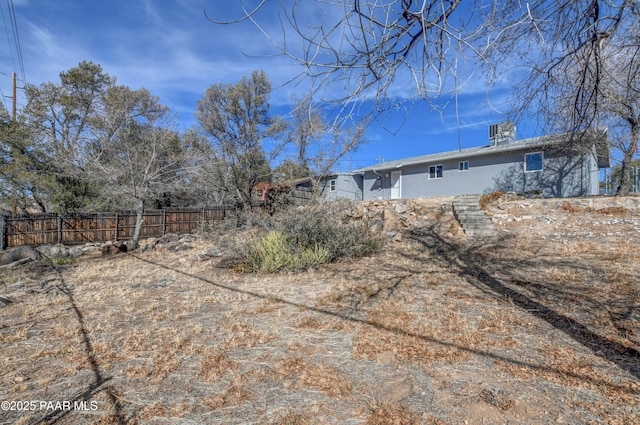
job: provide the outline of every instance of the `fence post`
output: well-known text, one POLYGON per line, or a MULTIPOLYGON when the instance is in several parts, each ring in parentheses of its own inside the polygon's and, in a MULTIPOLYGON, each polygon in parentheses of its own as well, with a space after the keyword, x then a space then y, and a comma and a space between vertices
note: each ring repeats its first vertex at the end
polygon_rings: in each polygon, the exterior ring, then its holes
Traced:
POLYGON ((56 214, 57 230, 57 243, 60 244, 62 243, 62 218, 59 212, 56 214))
POLYGON ((4 250, 6 248, 5 244, 6 236, 6 229, 5 218, 4 216, 0 216, 0 251, 4 250))
POLYGON ((115 214, 115 235, 114 237, 115 241, 118 241, 119 233, 119 215, 117 211, 115 214))
POLYGON ((164 208, 163 211, 162 233, 161 236, 164 236, 166 233, 166 208, 164 208))

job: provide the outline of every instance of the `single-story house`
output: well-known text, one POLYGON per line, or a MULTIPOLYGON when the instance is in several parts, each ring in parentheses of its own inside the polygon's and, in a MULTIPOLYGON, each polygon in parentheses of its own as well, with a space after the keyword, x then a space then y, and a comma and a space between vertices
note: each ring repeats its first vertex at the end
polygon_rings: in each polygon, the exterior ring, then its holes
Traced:
MULTIPOLYGON (((336 172, 338 173, 331 173, 321 178, 318 183, 318 194, 321 201, 331 201, 341 199, 358 200, 362 200, 363 175, 356 173, 336 172)), ((264 203, 274 196, 281 192, 288 192, 293 198, 295 202, 303 203, 312 199, 315 180, 310 177, 304 177, 295 179, 281 181, 276 183, 270 182, 260 182, 254 186, 254 192, 253 201, 257 203, 264 203)))
POLYGON ((363 199, 363 175, 356 173, 348 173, 332 173, 325 176, 321 179, 319 184, 320 188, 320 199, 324 201, 331 201, 341 199, 345 199, 359 201, 363 199))
POLYGON ((390 161, 356 170, 364 175, 363 186, 363 200, 391 199, 479 194, 497 191, 540 194, 545 197, 569 197, 599 195, 599 169, 610 167, 610 148, 606 129, 591 130, 580 137, 567 133, 519 140, 515 140, 515 128, 511 122, 490 126, 489 145, 390 161))

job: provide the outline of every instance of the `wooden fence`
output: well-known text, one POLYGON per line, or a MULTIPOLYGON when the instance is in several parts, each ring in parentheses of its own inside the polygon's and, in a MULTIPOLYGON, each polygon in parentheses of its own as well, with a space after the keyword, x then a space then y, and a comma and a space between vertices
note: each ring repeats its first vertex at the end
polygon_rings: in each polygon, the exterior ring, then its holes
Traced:
MULTIPOLYGON (((66 244, 70 245, 91 242, 119 241, 131 239, 135 227, 136 217, 135 211, 125 211, 121 212, 91 213, 58 214, 52 213, 9 215, 0 216, 0 250, 21 245, 66 244)), ((202 224, 235 216, 236 209, 230 205, 220 207, 192 208, 182 208, 145 211, 141 237, 160 237, 168 233, 188 233, 196 229, 202 224)))

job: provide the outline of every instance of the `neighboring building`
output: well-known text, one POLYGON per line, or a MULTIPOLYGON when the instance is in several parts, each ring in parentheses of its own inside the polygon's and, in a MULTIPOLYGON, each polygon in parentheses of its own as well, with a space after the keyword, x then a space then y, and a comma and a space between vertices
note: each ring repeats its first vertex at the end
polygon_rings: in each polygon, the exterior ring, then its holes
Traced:
POLYGON ((274 183, 272 182, 259 182, 254 187, 254 195, 252 201, 258 203, 266 203, 281 194, 285 193, 292 198, 295 203, 304 203, 312 199, 313 178, 309 177, 304 177, 296 179, 286 180, 274 183))
POLYGON ((363 199, 363 175, 355 173, 332 173, 322 178, 319 184, 320 196, 321 200, 326 201, 330 201, 340 199, 354 200, 359 201, 363 199))
POLYGON ((488 193, 494 191, 507 191, 529 194, 539 194, 545 197, 569 197, 599 195, 599 169, 610 167, 610 148, 606 130, 592 130, 579 141, 573 141, 570 134, 539 137, 515 141, 515 127, 510 123, 490 126, 490 145, 390 161, 354 171, 364 173, 363 200, 409 198, 488 193))
MULTIPOLYGON (((289 180, 286 180, 275 183, 269 182, 260 182, 254 186, 254 194, 253 201, 257 203, 266 203, 271 200, 280 193, 285 193, 293 199, 294 203, 305 203, 313 199, 313 190, 315 182, 311 177, 306 177, 289 180)), ((339 199, 362 200, 363 175, 354 173, 332 173, 320 179, 318 183, 318 194, 321 201, 330 201, 339 199)))

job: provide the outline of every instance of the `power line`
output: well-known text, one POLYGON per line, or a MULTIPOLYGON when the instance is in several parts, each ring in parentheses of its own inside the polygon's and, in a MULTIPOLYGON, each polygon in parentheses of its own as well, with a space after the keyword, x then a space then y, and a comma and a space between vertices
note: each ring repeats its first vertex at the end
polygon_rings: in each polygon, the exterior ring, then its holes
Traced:
POLYGON ((7 0, 7 4, 13 32, 14 38, 20 69, 23 84, 26 84, 26 78, 22 53, 16 16, 14 7, 13 0, 7 0))
MULTIPOLYGON (((0 7, 0 11, 2 14, 3 22, 5 30, 5 34, 7 39, 8 46, 10 47, 12 44, 11 39, 9 33, 8 27, 5 14, 4 9, 0 7)), ((13 65, 13 69, 16 69, 16 65, 14 52, 13 49, 9 48, 12 60, 13 65)))

